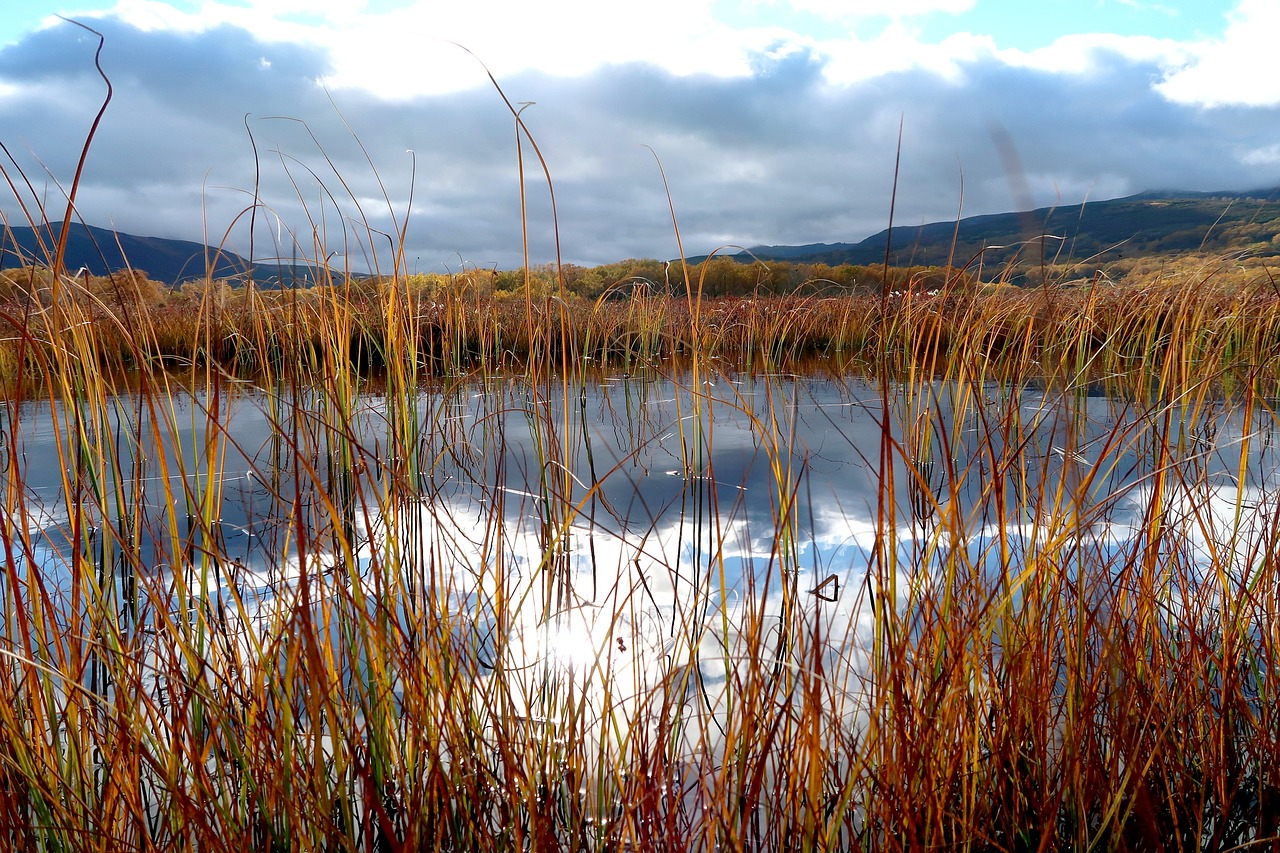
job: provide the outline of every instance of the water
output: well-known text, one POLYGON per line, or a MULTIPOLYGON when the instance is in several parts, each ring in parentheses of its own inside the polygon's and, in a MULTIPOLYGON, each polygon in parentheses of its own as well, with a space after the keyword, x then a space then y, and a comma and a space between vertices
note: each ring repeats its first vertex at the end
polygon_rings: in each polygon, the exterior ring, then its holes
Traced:
POLYGON ((1194 588, 1196 579, 1226 573, 1246 587, 1276 505, 1275 421, 1266 409, 1113 399, 1084 392, 935 383, 889 389, 852 377, 728 374, 692 386, 690 375, 647 374, 534 386, 516 377, 489 377, 426 389, 412 402, 389 398, 371 384, 350 405, 331 394, 241 383, 159 399, 128 395, 76 412, 41 401, 13 405, 5 425, 4 594, 27 603, 38 583, 70 620, 74 583, 92 574, 128 617, 125 631, 144 631, 157 614, 213 606, 244 636, 276 631, 307 581, 307 607, 355 588, 396 601, 393 618, 407 630, 427 611, 450 616, 458 644, 490 676, 529 681, 520 691, 530 720, 552 712, 541 686, 550 672, 597 698, 602 684, 621 684, 637 698, 687 671, 710 718, 723 719, 727 686, 760 666, 777 678, 819 667, 851 726, 861 712, 874 650, 877 601, 911 617, 928 590, 960 573, 981 575, 1015 607, 1046 549, 1073 556, 1057 569, 1068 574, 1111 570, 1142 552, 1155 496, 1161 497, 1167 575, 1155 581, 1172 621, 1189 606, 1215 607, 1194 588), (78 476, 76 455, 93 460, 78 476))

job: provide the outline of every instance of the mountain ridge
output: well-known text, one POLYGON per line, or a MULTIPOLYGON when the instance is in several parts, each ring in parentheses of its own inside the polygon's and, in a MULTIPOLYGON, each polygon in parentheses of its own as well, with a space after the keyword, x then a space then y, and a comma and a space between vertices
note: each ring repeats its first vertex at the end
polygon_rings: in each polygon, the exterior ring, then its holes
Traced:
MULTIPOLYGON (((1280 256, 1280 186, 1246 192, 1150 190, 1125 197, 1070 206, 1041 207, 1030 211, 983 214, 910 226, 896 225, 856 242, 760 245, 726 256, 745 263, 755 260, 871 266, 885 263, 887 245, 891 265, 1002 268, 1013 264, 1104 261, 1136 256, 1177 254, 1195 250, 1246 251, 1259 256, 1280 256)), ((207 277, 206 259, 218 259, 211 273, 213 278, 243 278, 252 265, 243 256, 190 240, 140 236, 82 223, 73 223, 64 257, 67 270, 86 269, 95 276, 126 268, 145 271, 154 280, 172 285, 207 277)), ((52 245, 62 224, 56 221, 37 230, 25 225, 0 229, 0 269, 46 261, 40 245, 52 245)), ((255 281, 265 287, 311 284, 312 271, 304 265, 253 263, 255 281)))
POLYGON ((887 243, 892 265, 1002 265, 1021 259, 1039 262, 1042 248, 1046 261, 1098 259, 1210 249, 1237 249, 1253 246, 1259 253, 1280 255, 1280 243, 1274 242, 1280 230, 1280 187, 1243 192, 1146 191, 1121 198, 1068 206, 1041 207, 1030 211, 983 214, 910 226, 898 225, 853 243, 754 246, 732 256, 740 260, 771 260, 814 263, 869 265, 884 263, 887 243))
MULTIPOLYGON (((256 280, 264 286, 274 287, 277 283, 308 279, 311 271, 289 265, 253 263, 239 254, 190 240, 142 236, 75 221, 70 229, 64 257, 64 266, 69 271, 85 269, 92 275, 103 275, 124 269, 144 272, 153 280, 171 285, 203 279, 210 274, 216 279, 243 277, 252 266, 256 280), (211 271, 207 265, 216 260, 211 271)), ((28 264, 47 265, 46 247, 53 247, 63 223, 59 221, 35 228, 28 226, 7 227, 0 231, 0 269, 9 269, 28 264)))

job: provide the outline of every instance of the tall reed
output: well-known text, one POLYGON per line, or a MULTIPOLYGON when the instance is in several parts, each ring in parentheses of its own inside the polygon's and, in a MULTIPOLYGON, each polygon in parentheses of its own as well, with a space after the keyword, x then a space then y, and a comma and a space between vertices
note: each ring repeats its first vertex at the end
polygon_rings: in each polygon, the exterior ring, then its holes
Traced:
MULTIPOLYGON (((934 293, 909 283, 874 295, 711 300, 683 262, 681 295, 644 280, 620 282, 595 301, 573 296, 560 274, 551 291, 501 295, 475 270, 425 288, 393 247, 372 282, 326 266, 323 240, 310 262, 321 287, 278 292, 206 282, 164 307, 148 303, 133 275, 102 282, 65 274, 65 239, 50 234, 44 268, 6 311, 11 393, 3 408, 0 669, 0 828, 6 845, 27 850, 762 849, 1222 849, 1274 844, 1280 832, 1280 748, 1274 716, 1277 511, 1273 477, 1276 291, 1218 287, 1213 276, 1145 283, 1139 295, 1101 279, 1026 292, 953 277, 934 293), (814 492, 829 447, 803 445, 803 420, 817 417, 875 490, 867 514, 814 492), (788 372, 837 351, 862 361, 819 360, 844 409, 872 423, 871 443, 788 372), (820 541, 818 516, 846 529, 846 548, 820 541), (750 482, 732 479, 746 453, 762 459, 750 482), (765 520, 747 507, 750 490, 767 494, 765 520)), ((372 218, 341 176, 316 169, 327 200, 343 200, 375 246, 372 218)), ((50 219, 15 171, 5 173, 24 217, 38 225, 50 219)), ((541 156, 520 111, 514 109, 519 159, 541 156)), ((408 214, 386 203, 403 242, 408 214)))

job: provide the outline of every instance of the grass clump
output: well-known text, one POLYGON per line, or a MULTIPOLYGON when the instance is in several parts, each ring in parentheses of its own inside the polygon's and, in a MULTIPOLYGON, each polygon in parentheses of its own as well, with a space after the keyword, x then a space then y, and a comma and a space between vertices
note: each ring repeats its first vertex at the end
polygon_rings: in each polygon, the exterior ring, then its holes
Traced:
POLYGON ((180 293, 157 293, 141 275, 68 276, 55 238, 45 268, 7 274, 0 535, 0 830, 7 845, 28 850, 763 849, 1223 849, 1274 844, 1280 833, 1280 744, 1275 733, 1277 488, 1272 469, 1276 289, 1219 282, 1214 272, 1113 286, 1103 278, 1031 289, 984 286, 958 274, 861 293, 713 297, 683 268, 680 293, 634 275, 576 295, 563 277, 539 290, 528 270, 514 294, 484 271, 426 280, 397 271, 369 281, 317 268, 319 287, 272 292, 209 281, 180 293), (867 510, 827 500, 812 474, 838 447, 869 487, 867 510), (806 417, 823 418, 822 444, 806 444, 806 417), (810 396, 817 375, 835 398, 810 396), (742 474, 744 446, 760 461, 742 474), (658 505, 657 479, 674 487, 658 505))

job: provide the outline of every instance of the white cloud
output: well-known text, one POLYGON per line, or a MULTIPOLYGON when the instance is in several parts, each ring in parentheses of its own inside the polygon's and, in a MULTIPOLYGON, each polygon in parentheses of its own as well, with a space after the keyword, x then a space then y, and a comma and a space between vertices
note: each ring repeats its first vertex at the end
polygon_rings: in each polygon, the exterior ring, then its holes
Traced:
MULTIPOLYGON (((167 3, 156 0, 119 0, 111 11, 111 15, 127 22, 143 32, 165 31, 195 32, 199 31, 217 23, 217 21, 200 14, 184 12, 167 3)), ((86 16, 84 20, 92 25, 86 16)))
MULTIPOLYGON (((170 235, 203 215, 218 233, 244 208, 255 172, 244 124, 249 123, 262 156, 264 196, 294 228, 307 221, 281 168, 310 185, 313 181, 291 158, 301 158, 333 185, 329 164, 315 154, 319 144, 361 199, 381 192, 350 133, 359 135, 390 192, 403 194, 409 185, 407 147, 417 152, 415 205, 407 254, 426 269, 460 261, 517 266, 521 239, 511 120, 477 61, 449 41, 465 45, 488 64, 513 100, 538 102, 526 115, 550 166, 556 185, 565 260, 591 264, 631 257, 671 257, 677 248, 650 145, 667 169, 686 249, 697 254, 723 244, 836 242, 860 239, 886 226, 899 122, 905 123, 896 217, 904 224, 949 219, 956 213, 963 173, 965 214, 1000 212, 1011 207, 1008 176, 989 135, 992 124, 1007 128, 1036 204, 1074 204, 1153 188, 1252 189, 1280 182, 1274 106, 1208 113, 1156 86, 1204 57, 1204 46, 1110 35, 1071 36, 1035 52, 999 49, 989 36, 965 32, 927 44, 905 21, 891 20, 874 36, 805 36, 779 26, 734 29, 715 20, 708 0, 657 0, 618 23, 587 3, 505 13, 464 4, 416 5, 339 22, 282 0, 272 6, 207 2, 184 13, 152 0, 124 0, 119 16, 99 18, 116 96, 90 158, 92 190, 79 198, 87 217, 134 232, 170 235), (344 127, 317 81, 325 81, 350 125, 344 127), (298 123, 268 119, 279 114, 305 119, 317 138, 308 138, 298 123)), ((81 35, 64 25, 36 32, 0 51, 0 124, 5 142, 37 154, 54 175, 70 174, 86 122, 101 95, 81 35)), ((548 212, 531 206, 534 260, 552 258, 548 212)), ((354 15, 355 1, 333 14, 354 15)), ((529 203, 546 205, 540 188, 529 203)))
POLYGON ((787 4, 794 9, 834 19, 848 19, 875 16, 907 17, 939 12, 958 14, 972 9, 976 0, 788 0, 787 4))
POLYGON ((1229 16, 1229 24, 1222 38, 1189 47, 1193 55, 1189 62, 1168 74, 1157 88, 1174 102, 1209 107, 1232 105, 1265 106, 1280 104, 1280 78, 1271 67, 1277 34, 1280 34, 1280 4, 1272 0, 1243 0, 1229 16))
POLYGON ((325 81, 334 88, 361 89, 392 100, 487 86, 487 78, 476 59, 501 79, 530 69, 561 76, 583 75, 610 63, 650 62, 678 74, 711 73, 718 76, 750 74, 750 51, 779 37, 766 31, 741 31, 719 25, 712 17, 710 0, 659 0, 622 6, 586 0, 563 0, 541 4, 497 2, 444 3, 424 0, 383 13, 367 12, 364 0, 317 4, 300 0, 250 0, 246 4, 205 0, 195 12, 182 12, 159 0, 121 0, 110 13, 143 30, 203 31, 226 25, 242 28, 263 39, 309 44, 327 54, 334 71, 325 81), (475 59, 467 56, 458 46, 473 52, 475 59))
POLYGON ((1175 41, 1143 36, 1125 36, 1103 33, 1065 35, 1044 47, 1029 51, 1007 49, 999 52, 1000 60, 1012 66, 1063 74, 1091 74, 1107 68, 1111 58, 1121 57, 1129 61, 1153 64, 1162 69, 1173 69, 1183 66, 1191 57, 1185 46, 1175 41))
POLYGON ((826 78, 834 85, 850 85, 892 73, 923 69, 946 81, 955 82, 962 78, 964 65, 995 55, 995 46, 991 37, 964 33, 953 35, 937 44, 921 43, 909 29, 899 22, 893 22, 873 39, 863 40, 854 36, 838 41, 825 42, 818 48, 827 59, 826 78))
POLYGON ((962 33, 936 45, 922 43, 900 18, 934 12, 961 13, 974 5, 971 0, 795 0, 790 5, 800 11, 836 19, 885 15, 894 19, 874 38, 865 42, 853 36, 818 42, 780 26, 730 27, 714 18, 711 0, 654 0, 642 5, 619 6, 587 0, 563 0, 541 4, 483 2, 445 4, 424 0, 381 14, 363 12, 364 0, 328 3, 316 10, 301 0, 254 0, 237 4, 206 0, 193 12, 183 12, 160 0, 120 0, 111 13, 144 31, 198 32, 229 25, 245 29, 263 39, 312 45, 326 54, 333 71, 324 81, 335 89, 360 89, 392 101, 488 86, 486 69, 502 80, 530 69, 557 76, 582 76, 606 66, 635 62, 652 64, 679 76, 706 75, 721 78, 746 78, 759 71, 758 58, 770 54, 808 51, 825 63, 828 81, 843 85, 896 71, 922 67, 950 79, 959 75, 959 64, 991 51, 991 39, 962 33))
POLYGON ((1243 164, 1253 166, 1280 166, 1280 143, 1254 148, 1245 152, 1240 159, 1243 164))

